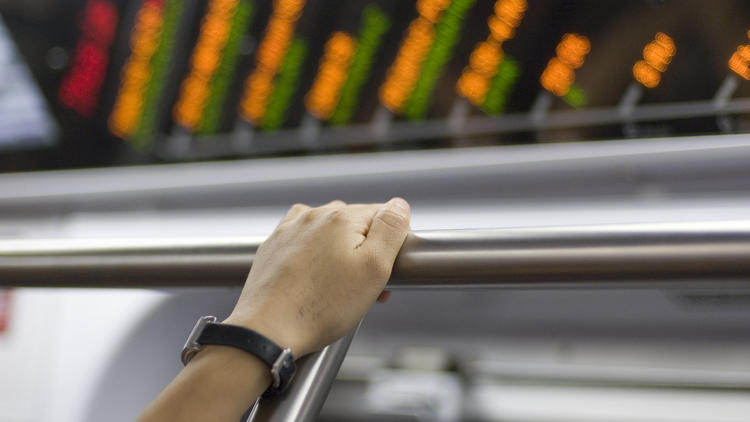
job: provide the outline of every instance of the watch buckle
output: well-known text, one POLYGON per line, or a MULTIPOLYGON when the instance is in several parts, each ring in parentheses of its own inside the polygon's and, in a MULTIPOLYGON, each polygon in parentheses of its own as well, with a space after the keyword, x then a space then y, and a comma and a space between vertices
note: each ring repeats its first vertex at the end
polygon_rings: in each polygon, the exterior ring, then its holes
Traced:
POLYGON ((285 348, 279 355, 276 359, 271 367, 271 373, 273 381, 272 386, 274 389, 277 388, 281 385, 281 381, 280 372, 283 365, 287 364, 287 360, 292 356, 292 352, 290 348, 285 348))
POLYGON ((201 348, 201 346, 197 341, 208 323, 215 323, 218 319, 214 316, 204 316, 199 318, 187 339, 181 354, 181 358, 183 365, 187 365, 187 364, 201 348))

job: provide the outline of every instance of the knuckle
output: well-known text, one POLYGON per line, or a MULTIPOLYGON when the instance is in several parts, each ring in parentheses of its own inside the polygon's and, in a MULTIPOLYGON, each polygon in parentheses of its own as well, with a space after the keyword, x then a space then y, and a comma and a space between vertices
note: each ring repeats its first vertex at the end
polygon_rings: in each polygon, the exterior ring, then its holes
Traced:
POLYGON ((290 211, 294 211, 299 212, 309 208, 307 205, 300 203, 295 203, 290 207, 290 211))
POLYGON ((310 208, 303 210, 299 215, 299 219, 304 223, 309 223, 315 220, 318 214, 317 210, 310 208))
POLYGON ((333 223, 340 223, 346 221, 346 216, 345 212, 341 209, 334 209, 328 210, 325 214, 325 218, 328 222, 333 223))
POLYGON ((378 213, 376 217, 385 224, 395 229, 402 230, 408 230, 409 224, 405 216, 400 213, 389 208, 385 208, 385 209, 378 213))
POLYGON ((325 205, 332 206, 341 206, 346 205, 344 201, 340 200, 334 200, 325 205))
POLYGON ((286 220, 288 221, 283 221, 277 225, 272 235, 280 235, 285 233, 290 229, 288 228, 294 224, 294 221, 290 221, 286 220))
POLYGON ((310 208, 306 205, 301 203, 295 203, 290 207, 285 216, 284 220, 288 221, 293 220, 306 210, 310 208))

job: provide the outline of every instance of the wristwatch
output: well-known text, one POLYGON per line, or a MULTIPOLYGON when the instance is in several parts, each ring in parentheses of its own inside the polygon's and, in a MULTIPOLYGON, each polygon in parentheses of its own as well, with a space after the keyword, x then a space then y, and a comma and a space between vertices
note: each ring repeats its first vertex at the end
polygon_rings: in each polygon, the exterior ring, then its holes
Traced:
POLYGON ((283 349, 266 337, 256 332, 243 327, 227 324, 217 323, 217 318, 213 316, 204 316, 199 318, 187 339, 182 351, 181 358, 185 366, 200 350, 203 345, 220 345, 238 348, 255 356, 269 366, 272 378, 272 384, 264 394, 266 396, 279 394, 287 388, 294 376, 296 369, 291 349, 283 349))

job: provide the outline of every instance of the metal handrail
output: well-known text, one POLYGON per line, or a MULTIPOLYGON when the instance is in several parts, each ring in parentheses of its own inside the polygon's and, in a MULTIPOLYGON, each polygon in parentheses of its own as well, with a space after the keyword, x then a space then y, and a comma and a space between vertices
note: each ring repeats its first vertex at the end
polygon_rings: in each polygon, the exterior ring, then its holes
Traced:
MULTIPOLYGON (((693 286, 750 285, 750 220, 737 221, 541 227, 476 230, 419 231, 410 233, 397 259, 389 284, 389 288, 546 287, 588 286, 593 287, 693 286)), ((96 239, 40 239, 0 240, 0 287, 153 287, 242 285, 262 237, 210 238, 96 239)))
MULTIPOLYGON (((532 287, 566 286, 621 287, 750 286, 750 223, 741 221, 582 226, 412 232, 408 235, 395 264, 389 286, 395 288, 454 287, 532 287)), ((0 286, 70 286, 139 287, 240 285, 243 281, 263 237, 237 237, 233 238, 169 239, 44 239, 0 240, 0 286)), ((303 422, 315 420, 354 336, 355 331, 321 351, 300 360, 297 378, 287 396, 270 400, 261 400, 250 418, 252 422, 288 421, 303 422)))
POLYGON ((247 421, 252 422, 311 422, 316 421, 352 341, 359 327, 355 327, 352 331, 342 338, 320 351, 304 357, 297 361, 298 369, 294 381, 284 395, 279 397, 261 398, 247 421))

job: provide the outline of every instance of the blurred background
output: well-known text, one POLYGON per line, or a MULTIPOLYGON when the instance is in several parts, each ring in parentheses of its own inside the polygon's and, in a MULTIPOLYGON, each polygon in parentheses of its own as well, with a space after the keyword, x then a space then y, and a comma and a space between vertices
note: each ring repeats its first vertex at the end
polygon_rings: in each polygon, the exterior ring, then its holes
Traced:
MULTIPOLYGON (((396 194, 412 203, 414 230, 729 220, 747 219, 750 207, 750 35, 750 3, 742 0, 634 0, 615 2, 588 0, 268 0, 0 0, 0 238, 162 237, 269 234, 290 204, 297 202, 384 201, 396 194)), ((363 324, 319 420, 324 421, 747 421, 750 414, 750 290, 612 289, 397 291, 388 304, 375 307, 363 324)), ((0 421, 128 421, 179 371, 178 353, 198 315, 228 313, 239 290, 207 286, 203 289, 0 289, 0 421)))

